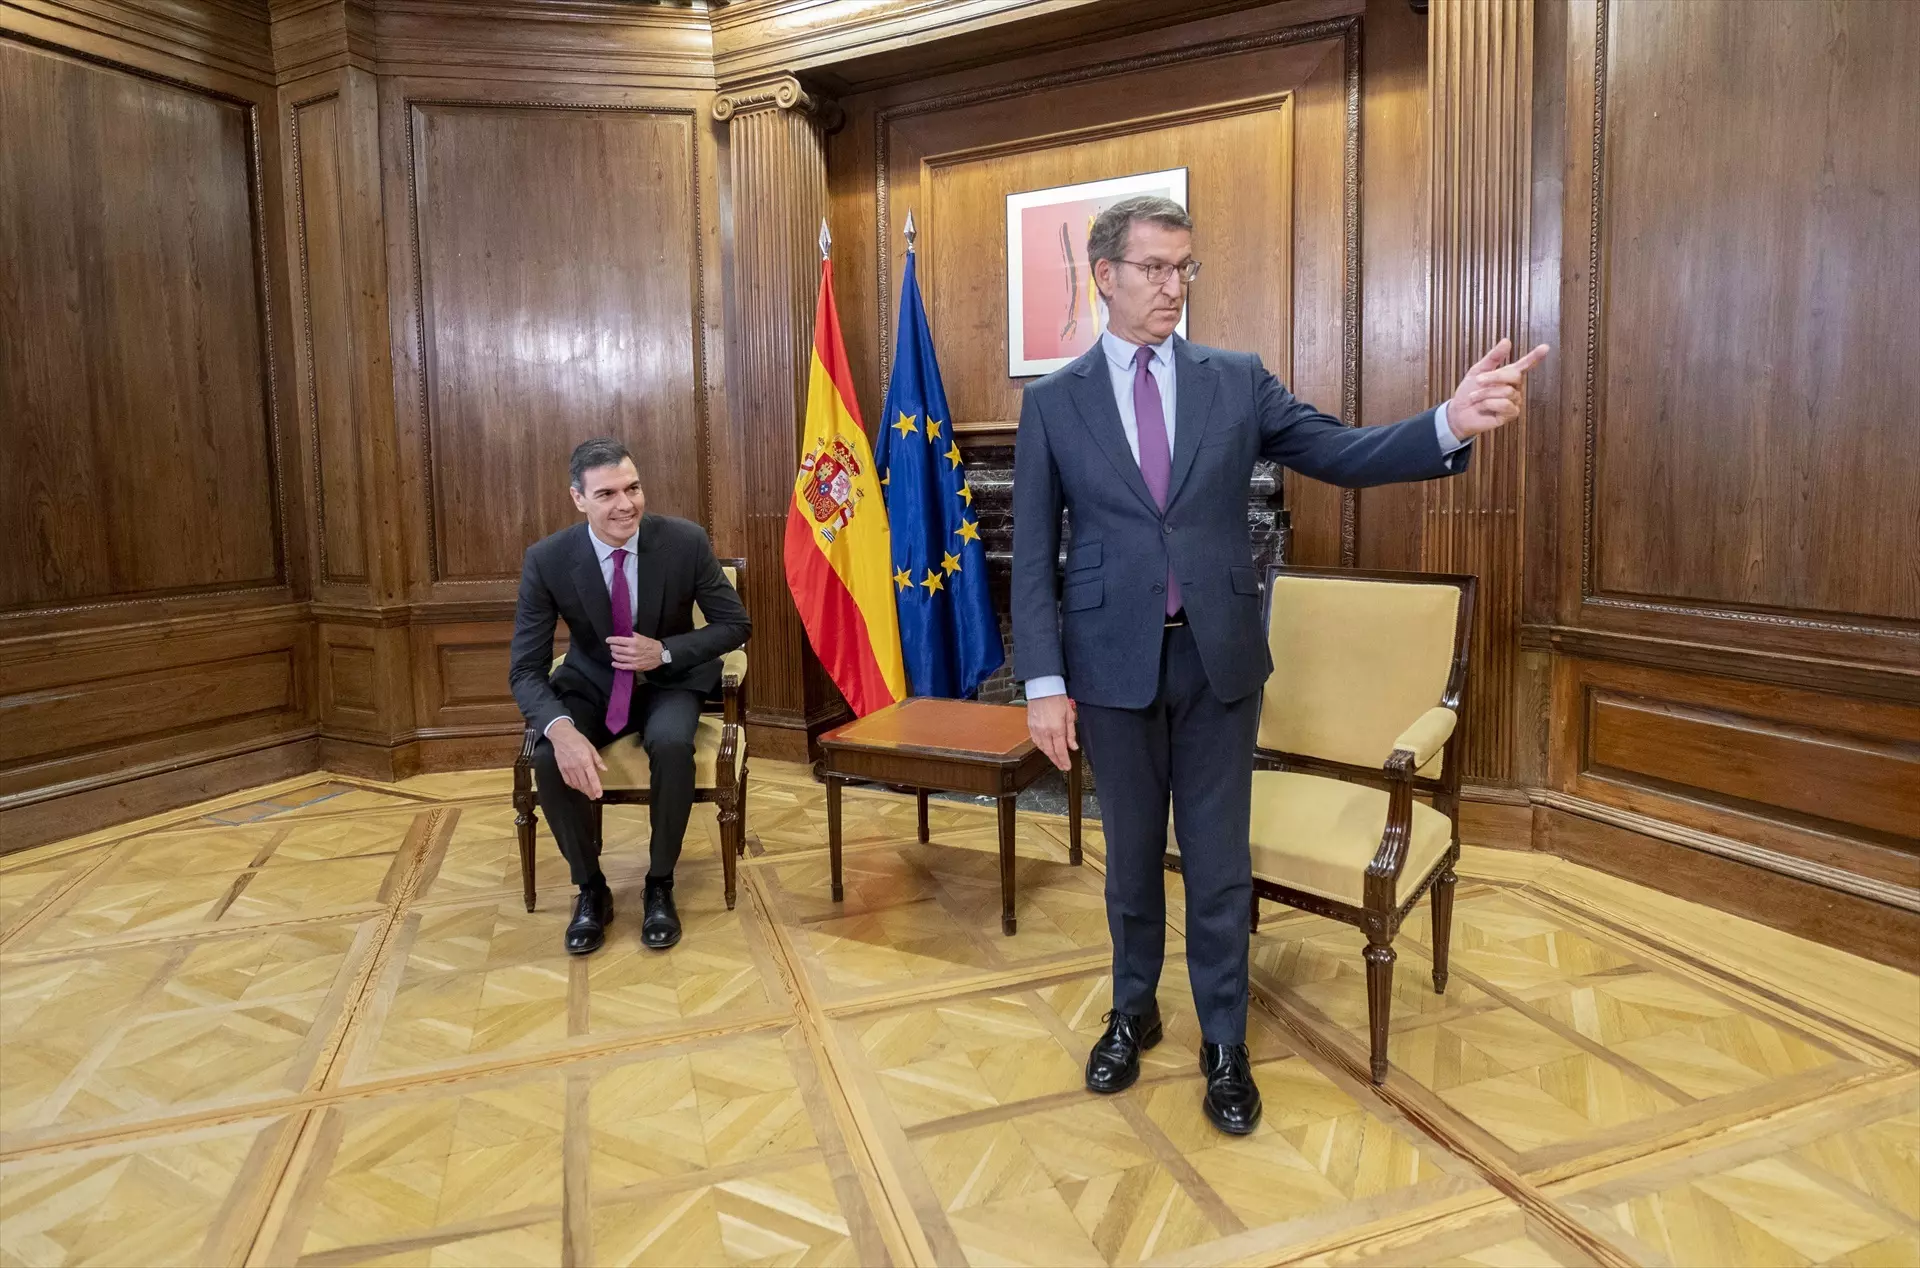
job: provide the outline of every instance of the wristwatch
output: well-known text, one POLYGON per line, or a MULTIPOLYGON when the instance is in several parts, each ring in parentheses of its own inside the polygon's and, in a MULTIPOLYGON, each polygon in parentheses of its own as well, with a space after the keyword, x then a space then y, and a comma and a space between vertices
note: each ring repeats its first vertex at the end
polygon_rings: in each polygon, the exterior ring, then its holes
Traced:
POLYGON ((661 650, 661 663, 669 666, 672 662, 671 652, 663 646, 661 650))

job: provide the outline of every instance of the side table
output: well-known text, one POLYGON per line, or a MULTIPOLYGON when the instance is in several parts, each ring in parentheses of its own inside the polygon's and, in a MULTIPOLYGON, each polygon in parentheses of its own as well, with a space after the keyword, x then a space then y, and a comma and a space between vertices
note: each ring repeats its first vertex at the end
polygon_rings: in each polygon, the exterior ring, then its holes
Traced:
MULTIPOLYGON (((1024 707, 935 698, 914 698, 895 704, 822 735, 827 804, 833 900, 843 901, 841 793, 846 779, 857 779, 918 789, 918 841, 929 842, 928 792, 934 790, 987 795, 997 799, 1003 934, 1015 934, 1015 797, 1053 765, 1030 740, 1024 707)), ((1069 859, 1074 866, 1082 864, 1081 759, 1076 750, 1068 773, 1069 859)))

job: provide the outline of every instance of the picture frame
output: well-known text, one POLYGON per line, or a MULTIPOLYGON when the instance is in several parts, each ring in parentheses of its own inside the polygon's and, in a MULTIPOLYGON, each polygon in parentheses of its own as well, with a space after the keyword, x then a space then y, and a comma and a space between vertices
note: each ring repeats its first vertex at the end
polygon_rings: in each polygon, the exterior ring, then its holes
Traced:
MULTIPOLYGON (((1123 199, 1144 194, 1164 196, 1186 208, 1188 168, 1180 167, 1006 195, 1008 375, 1014 379, 1042 375, 1064 367, 1091 348, 1104 328, 1107 316, 1086 258, 1087 235, 1095 215, 1123 199)), ((1187 320, 1184 310, 1175 333, 1186 334, 1187 320)))

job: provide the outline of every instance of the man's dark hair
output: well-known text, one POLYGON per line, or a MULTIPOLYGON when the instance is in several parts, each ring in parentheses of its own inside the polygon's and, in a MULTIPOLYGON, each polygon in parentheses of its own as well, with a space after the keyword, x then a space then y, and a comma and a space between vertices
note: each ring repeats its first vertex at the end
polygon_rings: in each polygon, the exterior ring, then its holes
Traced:
POLYGON ((573 488, 584 492, 584 475, 587 470, 604 466, 613 466, 631 458, 631 453, 624 443, 609 437, 597 437, 583 442, 573 450, 570 461, 570 481, 573 488))
POLYGON ((1087 247, 1088 266, 1090 270, 1101 260, 1118 261, 1123 258, 1133 223, 1145 221, 1158 224, 1166 228, 1191 231, 1194 224, 1185 209, 1171 199, 1154 195, 1138 195, 1117 202, 1097 215, 1089 232, 1087 247))

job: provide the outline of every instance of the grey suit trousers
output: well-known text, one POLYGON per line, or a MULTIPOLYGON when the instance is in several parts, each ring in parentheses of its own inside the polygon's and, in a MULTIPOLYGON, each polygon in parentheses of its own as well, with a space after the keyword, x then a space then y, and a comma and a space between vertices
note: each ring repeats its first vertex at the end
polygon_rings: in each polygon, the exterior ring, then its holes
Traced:
POLYGON ((1170 798, 1185 878, 1187 961, 1191 988, 1204 1040, 1225 1045, 1245 1041, 1251 890, 1250 826, 1251 768, 1259 715, 1259 692, 1225 703, 1213 693, 1190 627, 1167 628, 1162 644, 1156 696, 1144 709, 1078 705, 1078 736, 1094 772, 1105 830, 1107 856, 1106 899, 1113 950, 1114 1009, 1139 1014, 1153 1009, 1164 956, 1166 913, 1164 863, 1170 798))

